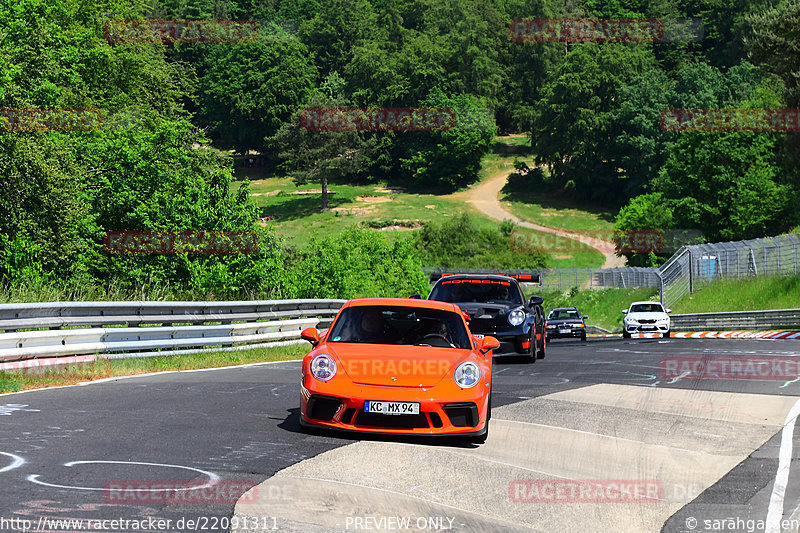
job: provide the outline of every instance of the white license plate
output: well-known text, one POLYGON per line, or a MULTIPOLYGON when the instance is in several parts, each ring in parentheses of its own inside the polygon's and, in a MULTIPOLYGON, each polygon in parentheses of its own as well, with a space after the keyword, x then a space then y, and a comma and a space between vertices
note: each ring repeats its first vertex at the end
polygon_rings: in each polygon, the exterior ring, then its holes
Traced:
POLYGON ((571 333, 571 330, 569 329, 559 329, 559 333, 563 334, 567 333, 571 333))
POLYGON ((390 415, 419 414, 419 403, 411 402, 370 401, 365 401, 364 406, 364 412, 390 415))

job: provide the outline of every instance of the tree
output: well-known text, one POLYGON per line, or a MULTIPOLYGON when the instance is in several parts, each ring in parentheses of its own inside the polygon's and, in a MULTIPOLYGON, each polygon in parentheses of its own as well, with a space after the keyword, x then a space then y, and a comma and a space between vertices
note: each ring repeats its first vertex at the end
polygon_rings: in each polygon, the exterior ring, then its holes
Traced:
POLYGON ((482 157, 488 152, 497 131, 494 121, 493 111, 480 99, 467 95, 447 96, 443 91, 436 89, 422 103, 423 107, 453 109, 455 120, 453 127, 437 131, 405 133, 399 134, 396 139, 397 147, 402 154, 399 158, 401 171, 407 181, 417 188, 431 189, 442 188, 450 190, 469 184, 477 179, 482 157))
POLYGON ((244 155, 249 149, 262 149, 264 138, 274 135, 280 127, 308 98, 317 81, 316 69, 309 59, 308 49, 295 38, 277 29, 277 34, 268 32, 253 43, 219 44, 211 47, 204 61, 204 74, 200 80, 201 120, 209 125, 222 146, 232 147, 244 155))
MULTIPOLYGON (((366 138, 357 131, 336 131, 332 128, 326 131, 317 131, 305 128, 301 123, 302 109, 292 115, 290 122, 283 124, 275 135, 266 139, 267 146, 277 151, 283 169, 292 174, 297 184, 320 181, 322 191, 322 211, 328 209, 328 183, 330 179, 351 175, 361 169, 366 159, 366 155, 376 142, 374 137, 366 138)), ((309 102, 309 107, 331 111, 346 106, 347 102, 341 95, 343 79, 334 73, 327 77, 320 91, 313 96, 309 102)))
POLYGON ((586 43, 572 46, 565 61, 559 65, 541 91, 542 96, 537 103, 533 141, 538 163, 549 165, 554 180, 565 188, 572 189, 575 197, 598 201, 617 202, 621 199, 619 193, 619 164, 617 155, 614 151, 614 141, 620 132, 615 119, 620 101, 620 90, 638 75, 653 68, 654 60, 651 48, 643 45, 632 47, 625 43, 586 43))

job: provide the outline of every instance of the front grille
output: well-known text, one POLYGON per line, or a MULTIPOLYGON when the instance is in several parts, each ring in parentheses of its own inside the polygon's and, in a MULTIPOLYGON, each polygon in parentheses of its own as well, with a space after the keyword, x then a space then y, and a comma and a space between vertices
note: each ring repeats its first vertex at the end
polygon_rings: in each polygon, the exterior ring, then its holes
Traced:
POLYGON ((652 324, 656 323, 656 320, 654 319, 641 319, 637 321, 641 324, 652 324))
POLYGON ((473 427, 477 425, 479 420, 478 411, 476 404, 469 402, 464 402, 462 403, 457 403, 445 404, 444 408, 443 408, 453 426, 460 427, 473 427))
POLYGON ((340 399, 326 396, 312 395, 308 402, 307 416, 310 418, 322 421, 330 421, 333 417, 341 404, 340 399))
POLYGON ((341 422, 346 424, 350 424, 352 423, 352 419, 357 409, 353 408, 348 408, 344 413, 341 418, 341 422))
POLYGON ((413 415, 385 415, 373 413, 366 413, 362 410, 358 412, 355 423, 356 426, 361 426, 385 428, 400 429, 430 428, 427 419, 424 413, 413 415))

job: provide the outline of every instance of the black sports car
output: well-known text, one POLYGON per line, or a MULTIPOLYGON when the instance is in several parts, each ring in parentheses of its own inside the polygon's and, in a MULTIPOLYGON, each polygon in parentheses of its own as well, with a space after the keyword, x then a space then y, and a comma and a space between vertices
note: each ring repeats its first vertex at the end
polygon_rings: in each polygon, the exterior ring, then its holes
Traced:
POLYGON ((585 320, 589 316, 583 315, 575 306, 570 308, 560 308, 552 309, 547 317, 546 326, 545 330, 547 339, 560 338, 579 338, 583 341, 586 341, 586 329, 585 320))
POLYGON ((472 333, 490 335, 498 339, 501 346, 493 351, 494 355, 524 355, 530 363, 545 357, 546 340, 544 333, 544 314, 542 297, 534 296, 526 303, 517 280, 507 276, 487 274, 458 274, 443 276, 434 286, 427 299, 457 304, 469 317, 469 327, 472 333))

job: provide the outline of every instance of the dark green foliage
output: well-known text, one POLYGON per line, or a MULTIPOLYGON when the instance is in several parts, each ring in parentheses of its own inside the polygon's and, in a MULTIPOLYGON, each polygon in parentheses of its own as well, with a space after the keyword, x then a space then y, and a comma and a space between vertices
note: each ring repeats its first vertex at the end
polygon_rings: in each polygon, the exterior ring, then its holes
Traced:
POLYGON ((509 238, 499 227, 489 228, 479 228, 466 213, 440 224, 429 223, 425 225, 417 236, 415 242, 424 265, 429 266, 449 268, 484 268, 491 269, 514 268, 546 268, 546 254, 539 252, 519 252, 512 249, 509 238))
POLYGON ((340 234, 312 240, 311 244, 299 253, 293 273, 296 290, 295 296, 301 298, 344 298, 385 296, 404 297, 416 293, 424 293, 428 287, 426 278, 420 269, 421 265, 416 251, 409 240, 400 240, 390 243, 377 231, 354 227, 340 234))

